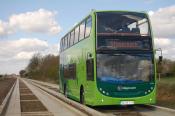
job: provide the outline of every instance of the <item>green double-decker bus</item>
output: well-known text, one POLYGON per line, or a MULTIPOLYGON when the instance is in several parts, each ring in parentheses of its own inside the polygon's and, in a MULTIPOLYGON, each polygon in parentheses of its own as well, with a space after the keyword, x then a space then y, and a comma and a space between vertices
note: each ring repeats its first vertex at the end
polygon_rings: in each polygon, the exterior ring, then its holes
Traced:
POLYGON ((94 106, 109 105, 121 105, 144 104, 154 104, 156 100, 156 69, 154 53, 153 38, 151 28, 150 21, 147 14, 143 12, 121 11, 91 11, 91 13, 86 17, 63 37, 60 42, 60 89, 66 96, 79 102, 83 104, 94 106))

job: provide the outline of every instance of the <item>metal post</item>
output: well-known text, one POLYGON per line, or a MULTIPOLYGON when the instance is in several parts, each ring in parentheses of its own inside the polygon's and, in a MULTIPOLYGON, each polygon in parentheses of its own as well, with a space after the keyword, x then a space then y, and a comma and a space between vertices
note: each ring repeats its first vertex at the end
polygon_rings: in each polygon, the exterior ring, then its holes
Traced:
MULTIPOLYGON (((159 81, 160 81, 162 69, 162 62, 160 62, 161 69, 159 73, 158 74, 159 81)), ((162 55, 162 50, 163 49, 159 48, 157 49, 156 50, 156 51, 160 51, 161 53, 161 57, 162 55)))
POLYGON ((158 75, 159 78, 159 82, 160 80, 160 73, 158 73, 159 77, 158 75))

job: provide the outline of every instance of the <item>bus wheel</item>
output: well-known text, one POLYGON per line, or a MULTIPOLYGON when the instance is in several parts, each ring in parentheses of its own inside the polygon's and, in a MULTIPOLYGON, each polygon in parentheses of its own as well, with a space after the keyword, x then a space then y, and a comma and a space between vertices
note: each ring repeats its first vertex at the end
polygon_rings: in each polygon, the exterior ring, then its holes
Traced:
POLYGON ((84 90, 83 87, 81 87, 80 92, 80 102, 81 104, 85 104, 84 94, 84 90))
POLYGON ((67 88, 65 83, 64 86, 64 96, 67 97, 67 88))

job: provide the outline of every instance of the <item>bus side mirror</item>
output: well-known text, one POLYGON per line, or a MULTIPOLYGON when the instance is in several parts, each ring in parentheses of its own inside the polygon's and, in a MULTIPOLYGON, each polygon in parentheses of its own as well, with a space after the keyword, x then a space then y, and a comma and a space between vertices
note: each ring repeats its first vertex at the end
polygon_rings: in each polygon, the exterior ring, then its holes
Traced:
POLYGON ((161 55, 160 54, 159 59, 158 63, 161 63, 163 61, 162 50, 163 49, 159 48, 154 51, 160 51, 161 55))

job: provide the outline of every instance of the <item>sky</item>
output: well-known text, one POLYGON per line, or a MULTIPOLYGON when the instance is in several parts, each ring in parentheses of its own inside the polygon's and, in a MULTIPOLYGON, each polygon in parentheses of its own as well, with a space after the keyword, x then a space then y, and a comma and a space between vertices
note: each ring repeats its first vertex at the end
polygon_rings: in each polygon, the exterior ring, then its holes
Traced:
POLYGON ((61 37, 83 18, 90 13, 91 9, 100 10, 122 10, 141 11, 145 11, 149 13, 153 29, 154 35, 154 40, 156 48, 162 48, 163 52, 163 56, 170 59, 175 60, 175 22, 175 0, 0 0, 0 58, 0 74, 4 74, 17 73, 22 69, 26 67, 31 57, 36 53, 40 53, 43 55, 52 54, 57 55, 59 50, 59 41, 61 37))

